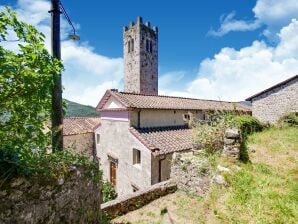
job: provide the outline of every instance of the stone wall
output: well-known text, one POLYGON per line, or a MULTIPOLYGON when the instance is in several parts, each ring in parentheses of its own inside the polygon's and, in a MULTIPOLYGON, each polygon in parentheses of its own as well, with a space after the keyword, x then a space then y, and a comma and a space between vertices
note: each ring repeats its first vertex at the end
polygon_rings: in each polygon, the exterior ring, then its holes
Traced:
POLYGON ((38 223, 100 223, 100 203, 101 199, 100 194, 100 188, 99 184, 94 184, 86 175, 84 169, 73 167, 67 178, 56 180, 51 180, 47 178, 29 178, 19 177, 5 182, 5 184, 0 187, 0 223, 6 224, 17 223, 33 224, 38 223))
POLYGON ((160 197, 176 191, 177 190, 177 186, 173 183, 169 181, 166 181, 152 186, 146 189, 121 197, 120 197, 115 200, 107 202, 101 205, 102 211, 106 213, 110 218, 114 218, 120 215, 122 215, 139 208, 160 197))
POLYGON ((68 135, 64 135, 63 139, 64 141, 64 147, 69 149, 72 151, 76 152, 77 154, 84 155, 92 159, 95 154, 95 140, 94 133, 86 133, 84 134, 68 135))
POLYGON ((252 103, 252 115, 264 123, 271 123, 271 124, 275 123, 283 116, 288 114, 292 112, 298 112, 298 77, 291 81, 272 90, 253 98, 252 103))
POLYGON ((189 153, 174 153, 173 158, 171 169, 171 179, 176 183, 178 188, 182 190, 196 194, 203 197, 209 188, 210 184, 210 174, 211 176, 210 169, 210 163, 206 158, 193 156, 193 152, 189 153))
POLYGON ((129 27, 124 27, 123 33, 124 59, 124 88, 126 92, 132 92, 137 93, 157 95, 158 93, 158 32, 157 28, 151 28, 150 23, 142 24, 142 18, 138 17, 137 22, 135 23, 131 22, 129 27), (147 49, 147 42, 152 45, 151 49, 147 49), (132 42, 133 44, 133 50, 132 47, 132 42))
POLYGON ((241 142, 240 134, 238 129, 228 129, 225 131, 224 138, 224 142, 223 155, 230 158, 238 160, 240 158, 241 142))

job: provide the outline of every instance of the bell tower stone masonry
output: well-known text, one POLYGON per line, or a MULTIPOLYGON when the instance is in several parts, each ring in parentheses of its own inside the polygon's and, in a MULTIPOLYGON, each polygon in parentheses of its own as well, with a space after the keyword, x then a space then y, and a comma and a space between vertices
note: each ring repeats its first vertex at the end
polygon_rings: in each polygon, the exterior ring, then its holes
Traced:
POLYGON ((140 94, 153 95, 158 95, 158 31, 157 27, 151 27, 150 22, 143 23, 141 17, 137 17, 136 25, 134 22, 130 22, 129 27, 124 26, 123 31, 124 61, 124 88, 125 92, 136 93, 140 94))

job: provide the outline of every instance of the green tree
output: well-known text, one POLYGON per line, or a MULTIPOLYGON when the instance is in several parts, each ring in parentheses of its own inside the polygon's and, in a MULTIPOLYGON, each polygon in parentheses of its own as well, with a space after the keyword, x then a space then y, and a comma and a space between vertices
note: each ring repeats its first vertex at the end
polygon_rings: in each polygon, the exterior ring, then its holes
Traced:
POLYGON ((45 36, 32 26, 18 20, 16 14, 6 6, 6 12, 0 12, 0 150, 0 154, 8 151, 12 151, 20 154, 24 150, 36 152, 44 150, 49 146, 50 140, 50 130, 45 127, 50 124, 51 108, 51 89, 53 82, 53 78, 60 73, 63 68, 61 62, 51 56, 45 47, 44 42, 45 36), (12 51, 6 48, 7 44, 12 39, 17 39, 18 45, 17 51, 12 51))

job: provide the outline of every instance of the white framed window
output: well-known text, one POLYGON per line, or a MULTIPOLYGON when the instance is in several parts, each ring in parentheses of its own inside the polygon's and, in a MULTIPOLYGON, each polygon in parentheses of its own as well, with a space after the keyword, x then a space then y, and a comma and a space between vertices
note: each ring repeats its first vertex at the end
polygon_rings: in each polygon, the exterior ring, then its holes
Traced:
POLYGON ((96 134, 96 142, 99 146, 100 142, 100 134, 96 134))
POLYGON ((142 163, 141 162, 141 151, 137 149, 133 148, 133 165, 138 164, 142 163))

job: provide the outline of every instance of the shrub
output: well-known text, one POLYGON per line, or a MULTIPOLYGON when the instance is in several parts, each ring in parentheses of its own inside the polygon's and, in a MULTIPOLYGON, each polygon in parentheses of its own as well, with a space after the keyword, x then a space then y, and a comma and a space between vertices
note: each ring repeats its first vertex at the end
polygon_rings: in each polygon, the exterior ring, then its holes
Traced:
POLYGON ((288 124, 290 126, 298 126, 298 113, 291 113, 285 116, 280 119, 280 123, 288 124))
POLYGON ((257 131, 261 131, 262 127, 261 123, 255 118, 247 115, 236 115, 233 113, 226 113, 224 114, 218 114, 214 115, 212 120, 208 122, 199 122, 193 123, 194 128, 193 135, 193 142, 197 145, 202 149, 209 153, 213 153, 222 150, 224 144, 223 142, 225 130, 228 128, 237 128, 240 130, 242 139, 241 148, 240 158, 244 161, 248 161, 248 158, 246 142, 247 135, 257 131))
POLYGON ((2 180, 6 180, 14 176, 33 176, 37 177, 42 176, 46 177, 49 179, 56 179, 65 176, 71 170, 73 166, 82 166, 86 168, 90 175, 91 179, 97 182, 101 181, 102 174, 96 161, 92 161, 88 158, 84 156, 75 154, 69 151, 58 151, 55 153, 51 153, 47 154, 42 151, 35 151, 23 149, 18 151, 16 150, 0 149, 0 176, 2 180))
POLYGON ((252 134, 250 133, 261 131, 263 127, 262 126, 261 122, 257 119, 251 116, 247 115, 243 115, 239 116, 236 116, 235 119, 236 122, 238 127, 241 131, 242 134, 252 134))
POLYGON ((118 196, 114 187, 110 182, 106 181, 104 181, 102 186, 103 202, 105 202, 116 199, 117 197, 118 196))

